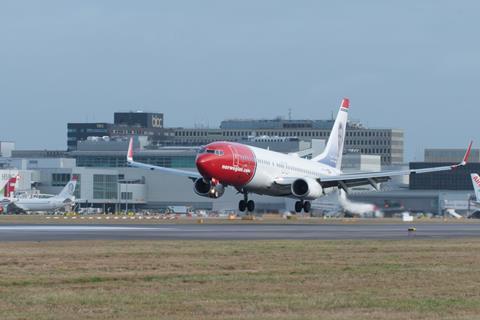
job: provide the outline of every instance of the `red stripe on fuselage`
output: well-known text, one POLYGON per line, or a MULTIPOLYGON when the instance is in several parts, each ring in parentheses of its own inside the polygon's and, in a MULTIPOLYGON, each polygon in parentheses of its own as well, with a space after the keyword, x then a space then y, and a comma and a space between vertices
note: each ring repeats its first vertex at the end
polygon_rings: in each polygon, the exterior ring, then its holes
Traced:
POLYGON ((196 162, 197 168, 202 176, 207 179, 215 179, 226 185, 232 185, 238 187, 246 186, 254 177, 257 165, 254 152, 247 146, 242 144, 229 142, 215 142, 205 146, 203 152, 197 155, 196 162))

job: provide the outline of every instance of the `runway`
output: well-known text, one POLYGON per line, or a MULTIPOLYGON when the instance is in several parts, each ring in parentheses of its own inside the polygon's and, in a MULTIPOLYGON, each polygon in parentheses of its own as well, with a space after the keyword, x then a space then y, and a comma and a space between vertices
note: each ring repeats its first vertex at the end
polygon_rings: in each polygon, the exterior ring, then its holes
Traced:
POLYGON ((223 224, 187 225, 183 224, 163 225, 148 225, 144 224, 126 225, 82 225, 78 224, 60 225, 35 225, 31 224, 13 225, 0 225, 0 241, 52 241, 75 240, 250 240, 273 239, 318 239, 329 240, 352 239, 398 239, 421 238, 442 239, 480 236, 480 224, 455 223, 451 224, 434 223, 430 224, 419 224, 414 232, 408 232, 409 224, 392 223, 392 224, 293 224, 289 225, 281 224, 233 225, 223 224))

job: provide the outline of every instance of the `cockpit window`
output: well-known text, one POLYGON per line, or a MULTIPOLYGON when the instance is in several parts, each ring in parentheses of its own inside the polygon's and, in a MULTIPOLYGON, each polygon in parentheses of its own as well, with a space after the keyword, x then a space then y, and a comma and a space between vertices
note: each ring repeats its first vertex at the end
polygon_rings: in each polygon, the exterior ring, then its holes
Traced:
POLYGON ((202 147, 198 152, 199 154, 206 153, 214 154, 220 156, 224 155, 224 151, 222 150, 206 149, 208 148, 202 147))

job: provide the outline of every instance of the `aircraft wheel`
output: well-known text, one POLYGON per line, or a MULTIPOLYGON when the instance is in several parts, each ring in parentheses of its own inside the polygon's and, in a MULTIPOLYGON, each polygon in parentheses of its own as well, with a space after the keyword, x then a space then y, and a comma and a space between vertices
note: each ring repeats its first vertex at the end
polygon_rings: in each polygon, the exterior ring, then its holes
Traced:
POLYGON ((249 212, 253 212, 255 209, 255 204, 253 200, 249 200, 247 203, 247 208, 249 212))
POLYGON ((303 205, 302 201, 296 201, 295 204, 295 212, 300 213, 302 211, 303 205))
POLYGON ((303 208, 305 213, 309 213, 311 209, 311 203, 309 201, 305 201, 307 202, 304 202, 303 208))
POLYGON ((238 205, 239 211, 244 212, 246 210, 247 206, 247 202, 243 200, 240 200, 239 203, 239 207, 238 205))

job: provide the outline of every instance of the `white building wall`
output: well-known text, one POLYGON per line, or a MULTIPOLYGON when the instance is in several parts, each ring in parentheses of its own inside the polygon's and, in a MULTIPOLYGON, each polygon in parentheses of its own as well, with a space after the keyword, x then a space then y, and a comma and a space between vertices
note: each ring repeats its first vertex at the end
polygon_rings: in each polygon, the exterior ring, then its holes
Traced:
POLYGON ((11 168, 23 170, 32 170, 48 168, 72 168, 76 166, 76 160, 72 158, 32 158, 28 159, 24 158, 16 158, 2 157, 0 160, 0 165, 7 168, 11 168))
POLYGON ((346 172, 364 171, 365 172, 376 172, 381 171, 381 157, 377 155, 350 154, 343 155, 342 164, 342 170, 346 172))
POLYGON ((12 151, 15 150, 15 144, 14 142, 4 141, 0 141, 0 157, 11 157, 12 151))
POLYGON ((10 178, 14 176, 18 176, 16 187, 16 191, 23 192, 30 192, 33 180, 32 179, 34 175, 34 172, 30 170, 5 169, 0 170, 0 178, 1 180, 5 180, 10 178))

